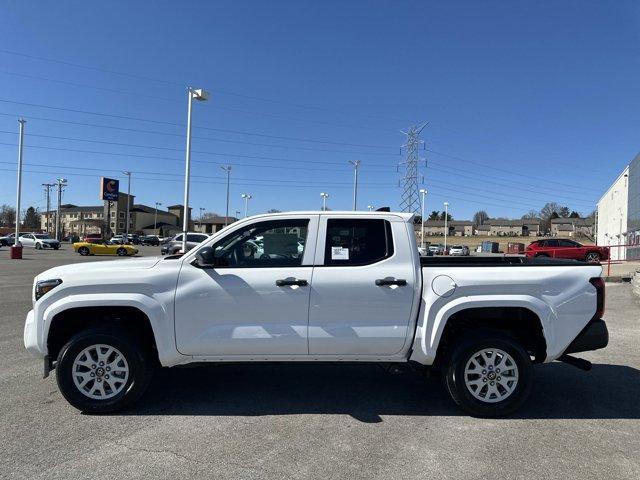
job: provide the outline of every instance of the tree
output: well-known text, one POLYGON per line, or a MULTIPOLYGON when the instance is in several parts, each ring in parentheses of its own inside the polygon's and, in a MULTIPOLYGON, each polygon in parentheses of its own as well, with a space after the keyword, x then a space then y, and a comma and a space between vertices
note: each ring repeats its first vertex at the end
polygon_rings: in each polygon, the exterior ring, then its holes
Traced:
POLYGON ((540 217, 540 212, 537 211, 532 209, 533 210, 531 210, 521 217, 521 219, 526 220, 536 219, 540 217))
POLYGON ((563 218, 568 218, 570 215, 570 210, 567 206, 562 206, 558 212, 558 215, 563 218))
POLYGON ((428 218, 428 220, 439 220, 440 218, 440 212, 438 211, 432 211, 428 218))
POLYGON ((199 219, 197 220, 208 220, 212 219, 216 217, 221 217, 221 215, 215 212, 203 212, 199 219))
POLYGON ((473 222, 476 227, 484 224, 489 218, 489 217, 486 211, 482 210, 476 212, 473 216, 473 222))
POLYGON ((281 210, 275 209, 270 209, 266 212, 269 213, 281 213, 281 210))
POLYGON ((563 207, 559 204, 555 202, 547 202, 544 206, 540 211, 541 223, 541 229, 548 232, 551 227, 551 219, 559 217, 559 212, 563 207))
POLYGON ((575 211, 571 211, 569 218, 581 218, 579 213, 575 211))
POLYGON ((0 205, 0 226, 11 226, 15 225, 15 221, 16 217, 15 212, 15 208, 7 204, 0 205))
POLYGON ((23 227, 30 229, 40 229, 41 225, 41 216, 38 212, 34 207, 30 206, 26 211, 24 216, 23 227))
MULTIPOLYGON (((445 216, 445 212, 441 212, 439 218, 439 220, 443 220, 444 222, 445 216)), ((449 215, 447 212, 446 217, 448 222, 449 221, 453 220, 453 218, 450 213, 449 215)))

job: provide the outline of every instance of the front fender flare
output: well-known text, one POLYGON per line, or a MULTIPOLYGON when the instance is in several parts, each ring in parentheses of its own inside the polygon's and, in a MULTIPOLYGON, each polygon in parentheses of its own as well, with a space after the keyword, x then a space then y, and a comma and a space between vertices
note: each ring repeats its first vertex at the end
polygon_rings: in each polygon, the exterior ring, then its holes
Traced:
POLYGON ((47 307, 43 314, 43 328, 41 334, 41 344, 46 350, 47 340, 52 322, 55 316, 69 309, 87 307, 131 307, 136 308, 143 312, 149 319, 158 351, 159 360, 162 365, 170 365, 176 363, 176 358, 184 358, 175 348, 173 323, 171 313, 166 310, 162 304, 153 298, 142 294, 134 293, 100 293, 96 294, 83 294, 66 296, 56 301, 47 307))

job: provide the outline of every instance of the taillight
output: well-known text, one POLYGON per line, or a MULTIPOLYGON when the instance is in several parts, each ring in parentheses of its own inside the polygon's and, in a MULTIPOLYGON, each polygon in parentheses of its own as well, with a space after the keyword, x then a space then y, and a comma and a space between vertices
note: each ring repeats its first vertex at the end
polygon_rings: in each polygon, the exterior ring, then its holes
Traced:
POLYGON ((593 277, 589 281, 596 289, 597 296, 596 301, 596 312, 594 318, 599 319, 603 317, 605 308, 605 283, 602 277, 593 277))

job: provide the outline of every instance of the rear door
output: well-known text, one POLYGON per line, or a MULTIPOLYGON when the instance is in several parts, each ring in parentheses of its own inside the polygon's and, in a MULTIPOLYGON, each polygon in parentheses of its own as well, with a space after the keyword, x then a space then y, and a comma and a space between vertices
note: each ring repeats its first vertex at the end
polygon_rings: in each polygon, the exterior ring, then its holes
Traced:
POLYGON ((392 221, 387 217, 364 216, 357 218, 321 216, 312 283, 309 316, 309 354, 314 355, 329 355, 352 356, 362 355, 385 356, 397 354, 403 349, 412 312, 417 273, 414 267, 413 249, 407 247, 407 224, 402 220, 392 221))
POLYGON ((35 237, 31 234, 24 234, 26 235, 22 235, 19 239, 20 243, 25 247, 34 247, 35 245, 35 237))

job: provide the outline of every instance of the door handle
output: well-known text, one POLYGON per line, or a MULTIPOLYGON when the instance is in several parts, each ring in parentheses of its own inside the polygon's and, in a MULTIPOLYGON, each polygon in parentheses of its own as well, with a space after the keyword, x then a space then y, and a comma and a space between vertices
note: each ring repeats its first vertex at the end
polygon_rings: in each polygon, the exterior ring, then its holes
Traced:
POLYGON ((408 282, 404 279, 395 279, 391 277, 386 277, 388 278, 380 279, 376 279, 374 283, 378 286, 389 286, 393 285, 402 286, 406 286, 408 282))
POLYGON ((276 280, 276 286, 282 287, 285 286, 306 286, 308 285, 308 281, 303 279, 288 278, 286 279, 280 279, 276 280))

